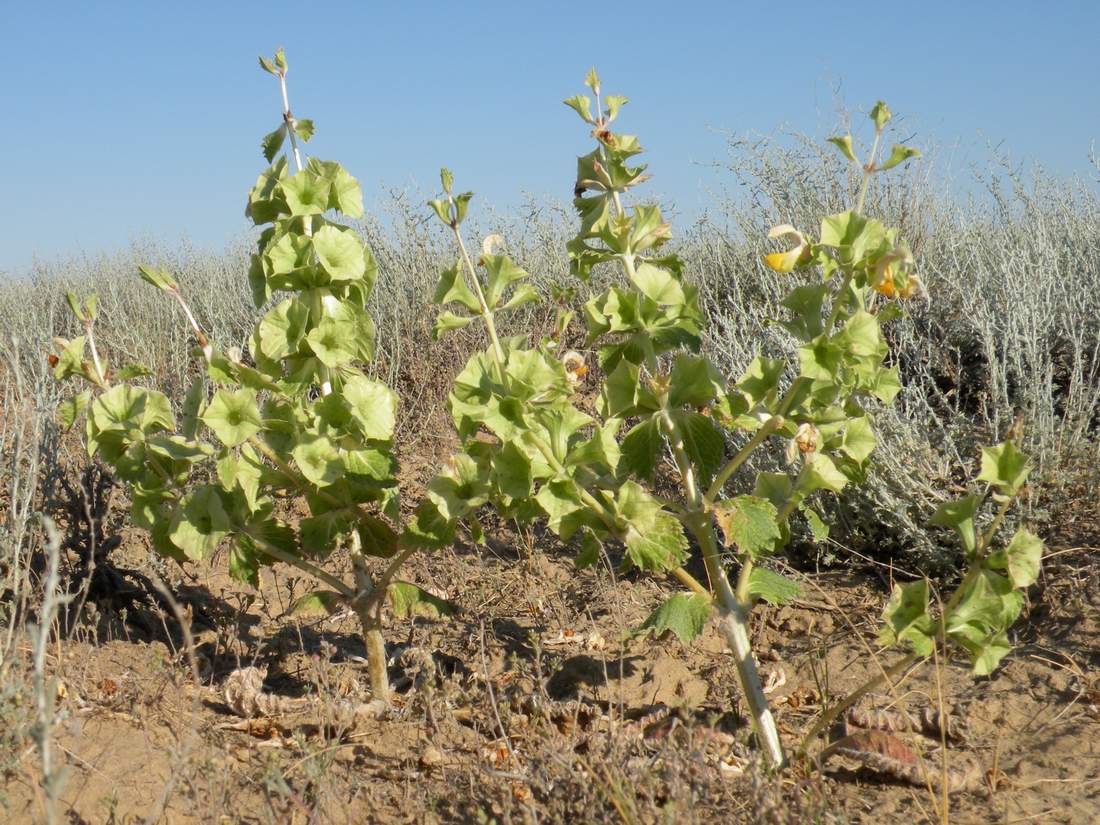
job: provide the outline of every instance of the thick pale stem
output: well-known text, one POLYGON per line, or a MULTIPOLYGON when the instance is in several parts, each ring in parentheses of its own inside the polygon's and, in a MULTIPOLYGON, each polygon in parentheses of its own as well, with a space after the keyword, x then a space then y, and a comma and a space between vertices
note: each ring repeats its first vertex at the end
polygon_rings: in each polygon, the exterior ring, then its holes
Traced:
POLYGON ((711 518, 706 509, 706 503, 695 485, 694 472, 684 446, 682 436, 666 408, 661 419, 671 443, 687 499, 691 503, 693 511, 689 520, 689 526, 702 550, 707 573, 717 597, 716 601, 720 614, 719 629, 733 653, 743 694, 749 707, 754 728, 771 764, 777 768, 785 767, 786 759, 775 722, 766 698, 752 652, 748 629, 749 601, 747 591, 747 571, 744 577, 744 593, 740 599, 731 588, 720 558, 711 518))
POLYGON ((694 533, 704 552, 704 561, 717 594, 716 602, 720 613, 719 629, 733 653, 743 694, 749 707, 755 731, 772 766, 778 768, 785 767, 787 763, 774 718, 767 701, 752 652, 748 628, 748 606, 736 597, 720 562, 712 528, 709 519, 699 519, 695 525, 694 533))
POLYGON ((287 89, 285 77, 285 73, 280 72, 279 77, 283 106, 284 121, 286 124, 297 172, 302 170, 303 166, 297 142, 296 133, 293 121, 294 120, 289 106, 287 89))
MULTIPOLYGON (((353 607, 360 621, 367 654, 368 672, 373 697, 389 703, 390 689, 388 678, 387 662, 380 611, 372 609, 374 600, 380 596, 384 598, 388 581, 375 585, 372 581, 369 569, 360 544, 358 533, 352 533, 350 554, 357 593, 354 598, 353 607)), ((407 557, 398 555, 386 573, 391 576, 407 557)))
POLYGON ((485 298, 475 267, 466 247, 457 223, 453 223, 451 227, 465 265, 469 280, 474 290, 479 303, 482 317, 489 335, 496 360, 503 376, 505 365, 505 355, 496 330, 493 314, 485 298))
POLYGON ((209 340, 203 332, 189 306, 184 299, 181 292, 178 287, 174 287, 168 290, 178 303, 186 318, 199 344, 205 360, 208 362, 212 359, 213 349, 209 340))
POLYGON ((368 673, 373 698, 389 703, 390 699, 390 687, 388 678, 387 659, 384 640, 381 628, 381 623, 364 608, 362 612, 358 613, 362 626, 363 636, 367 652, 368 673))
POLYGON ((875 137, 868 161, 863 170, 863 176, 858 195, 855 211, 858 214, 862 214, 864 206, 865 197, 871 177, 874 172, 874 162, 881 139, 882 133, 882 129, 876 129, 875 137))
POLYGON ((85 322, 86 336, 91 354, 96 375, 101 386, 106 387, 107 381, 97 349, 94 336, 94 322, 90 319, 85 322))

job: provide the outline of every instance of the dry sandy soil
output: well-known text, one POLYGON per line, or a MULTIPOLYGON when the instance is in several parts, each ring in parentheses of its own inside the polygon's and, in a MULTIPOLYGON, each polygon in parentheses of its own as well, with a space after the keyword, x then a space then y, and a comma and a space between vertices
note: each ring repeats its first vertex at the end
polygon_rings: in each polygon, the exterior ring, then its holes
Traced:
MULTIPOLYGON (((125 607, 100 600, 96 619, 51 651, 51 667, 64 686, 57 743, 69 772, 62 797, 67 823, 624 822, 943 822, 942 778, 961 788, 947 796, 951 823, 1100 822, 1100 555, 1081 547, 1052 557, 1018 632, 1017 648, 992 677, 975 681, 960 661, 930 663, 863 707, 884 722, 944 709, 953 739, 902 731, 869 735, 915 765, 898 772, 888 760, 854 760, 839 752, 820 765, 804 761, 778 777, 763 769, 754 755, 731 659, 713 628, 687 649, 677 641, 627 635, 657 602, 664 583, 641 577, 616 581, 611 569, 576 571, 569 557, 538 541, 501 532, 482 547, 460 545, 414 564, 407 577, 458 600, 466 611, 450 621, 391 620, 388 635, 399 693, 392 709, 379 718, 367 701, 361 643, 349 618, 287 616, 286 607, 310 582, 265 571, 259 594, 231 582, 219 566, 168 573, 194 642, 194 658, 170 609, 141 594, 140 577, 125 607), (247 721, 231 712, 224 693, 229 674, 242 665, 267 668, 263 686, 276 713, 247 721)), ((823 705, 877 671, 874 638, 890 570, 816 574, 799 602, 782 608, 763 607, 754 614, 754 640, 783 736, 792 747, 823 705)), ((43 821, 37 757, 31 743, 23 741, 3 781, 7 822, 43 821)), ((141 533, 127 530, 111 558, 119 570, 151 568, 141 533)))

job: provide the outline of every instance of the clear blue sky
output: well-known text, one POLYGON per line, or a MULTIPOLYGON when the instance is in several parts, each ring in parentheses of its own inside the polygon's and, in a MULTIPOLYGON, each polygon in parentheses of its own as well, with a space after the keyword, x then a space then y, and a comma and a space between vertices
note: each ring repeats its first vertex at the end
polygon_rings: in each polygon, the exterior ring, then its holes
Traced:
POLYGON ((886 3, 826 2, 682 2, 586 3, 558 2, 245 3, 161 2, 32 3, 4 0, 0 54, 3 157, 7 160, 0 225, 0 271, 21 274, 35 257, 50 259, 125 247, 133 237, 188 238, 215 249, 244 232, 243 197, 263 164, 257 143, 279 119, 277 83, 258 69, 256 55, 287 47, 292 108, 318 124, 310 152, 340 161, 363 182, 368 200, 385 186, 435 191, 439 165, 450 165, 460 185, 499 207, 517 203, 523 191, 569 198, 576 155, 589 147, 580 122, 559 101, 580 90, 587 66, 597 64, 608 91, 630 95, 622 127, 641 136, 655 175, 654 190, 670 196, 689 214, 706 207, 707 193, 730 182, 702 163, 723 158, 726 140, 718 130, 771 132, 783 126, 825 136, 837 122, 837 87, 846 106, 865 109, 879 96, 904 116, 917 144, 953 147, 956 154, 1002 142, 1016 160, 1038 160, 1058 175, 1086 170, 1090 142, 1100 136, 1099 2, 1091 0, 1040 3, 1021 0, 886 3))

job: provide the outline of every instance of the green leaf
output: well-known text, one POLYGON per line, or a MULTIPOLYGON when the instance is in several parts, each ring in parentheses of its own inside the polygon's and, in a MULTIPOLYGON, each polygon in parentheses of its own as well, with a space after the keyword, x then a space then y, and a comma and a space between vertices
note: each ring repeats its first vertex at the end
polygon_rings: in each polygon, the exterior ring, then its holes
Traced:
POLYGON ((316 231, 313 237, 313 247, 321 265, 333 281, 352 281, 361 279, 365 271, 365 261, 362 244, 352 230, 341 230, 329 224, 316 231))
POLYGON ((761 600, 773 605, 782 605, 797 599, 801 592, 801 587, 799 583, 764 567, 754 567, 749 573, 749 593, 751 598, 761 600))
POLYGON ((790 310, 793 316, 791 320, 783 321, 783 326, 802 342, 809 342, 824 332, 823 302, 829 291, 828 285, 823 284, 801 286, 792 290, 781 302, 783 306, 790 310))
POLYGON ((986 676, 993 672, 1001 661, 1011 650, 1011 645, 1005 633, 998 633, 985 640, 979 645, 964 645, 972 652, 972 670, 975 676, 986 676))
POLYGON ((607 122, 612 122, 617 118, 620 108, 630 101, 627 97, 620 95, 609 95, 603 100, 607 105, 607 122))
POLYGON ((153 375, 153 371, 144 365, 137 363, 133 363, 124 366, 117 370, 114 376, 115 380, 122 382, 133 380, 137 378, 146 377, 153 375))
POLYGON ((156 288, 166 291, 178 291, 178 284, 165 270, 141 265, 138 267, 141 278, 156 288))
POLYGON ((892 113, 884 101, 878 100, 868 115, 874 122, 877 129, 881 131, 892 117, 892 113))
POLYGON ((281 124, 278 128, 264 136, 261 143, 262 153, 267 162, 271 163, 280 150, 284 142, 286 135, 286 128, 285 124, 281 124))
POLYGON ((310 348, 321 363, 330 368, 335 368, 353 361, 358 353, 355 347, 355 326, 349 319, 326 316, 305 336, 310 348))
POLYGON ((259 63, 264 71, 277 76, 279 72, 275 65, 267 58, 263 56, 259 56, 259 63))
POLYGON ((872 389, 871 390, 878 399, 886 404, 891 404, 901 389, 901 384, 899 374, 895 368, 878 369, 872 389))
POLYGON ((606 418, 630 416, 636 413, 635 406, 639 398, 640 382, 640 367, 625 360, 620 360, 613 370, 607 375, 602 392, 602 413, 606 418))
POLYGON ((807 521, 814 541, 820 543, 824 541, 829 537, 830 531, 829 526, 816 511, 805 505, 800 505, 799 509, 803 514, 807 521))
POLYGON ((933 621, 928 612, 929 597, 928 582, 924 579, 903 585, 895 585, 882 617, 885 625, 879 636, 879 645, 889 645, 901 642, 908 642, 919 656, 931 655, 934 644, 934 632, 933 621))
POLYGON ((722 376, 706 357, 687 354, 681 354, 676 357, 670 376, 669 404, 674 407, 687 406, 699 408, 708 404, 724 392, 722 376))
POLYGON ((652 480, 655 474, 659 451, 662 445, 662 434, 656 417, 648 417, 628 431, 621 444, 621 455, 618 472, 622 476, 633 475, 643 479, 652 480))
POLYGON ((320 487, 331 485, 342 477, 344 468, 335 444, 325 436, 314 434, 305 434, 291 452, 302 474, 312 483, 320 487))
POLYGON ((228 561, 228 571, 231 578, 257 589, 259 588, 259 561, 254 543, 244 534, 235 536, 233 542, 230 547, 228 561))
POLYGON ((677 306, 685 304, 686 298, 683 286, 671 272, 643 261, 636 269, 631 278, 636 287, 645 295, 658 304, 666 306, 677 306))
POLYGON ((497 489, 504 495, 514 499, 526 499, 531 495, 533 487, 532 464, 527 455, 512 441, 505 443, 492 459, 493 475, 497 489))
POLYGON ((439 314, 436 319, 433 328, 433 340, 440 340, 445 333, 454 330, 464 328, 477 319, 475 317, 461 316, 449 311, 444 311, 439 314))
POLYGON ((453 222, 449 200, 439 199, 428 200, 428 205, 432 208, 435 213, 446 226, 451 226, 453 222))
POLYGON ((529 277, 528 273, 516 265, 505 255, 482 254, 480 261, 488 273, 488 282, 485 294, 486 302, 490 308, 496 308, 509 285, 519 280, 529 277))
POLYGON ((771 359, 758 355, 749 365, 735 386, 744 393, 751 408, 759 404, 770 406, 775 402, 781 377, 785 369, 785 362, 779 359, 771 359))
POLYGON ((876 171, 883 171, 891 169, 908 160, 921 157, 921 152, 915 148, 909 147, 902 145, 894 145, 891 154, 888 159, 876 167, 876 171))
POLYGON ((634 481, 628 481, 620 487, 616 502, 619 513, 626 523, 623 539, 629 560, 638 568, 655 572, 662 572, 679 567, 688 556, 689 543, 678 520, 670 513, 664 511, 659 503, 634 481))
POLYGON ((994 447, 982 447, 981 470, 978 481, 984 481, 994 486, 1003 494, 1012 495, 1016 494, 1026 481, 1031 469, 1029 457, 1017 449, 1012 441, 1006 441, 994 447))
POLYGON ((771 501, 757 496, 741 495, 729 500, 717 501, 714 506, 715 517, 723 534, 725 547, 736 546, 738 552, 755 558, 771 552, 782 537, 778 522, 778 510, 771 501))
POLYGON ((414 547, 424 550, 436 550, 448 545, 453 541, 455 530, 454 522, 445 517, 434 502, 430 500, 423 500, 406 525, 401 537, 402 546, 414 547))
POLYGON ((175 430, 175 423, 167 397, 162 393, 125 384, 119 384, 98 396, 92 404, 88 415, 93 429, 100 435, 108 431, 125 431, 136 428, 146 435, 162 430, 175 430))
POLYGON ((242 447, 240 457, 228 450, 216 463, 218 478, 225 490, 230 491, 240 489, 251 512, 256 513, 259 509, 259 489, 262 476, 261 463, 255 452, 247 445, 242 447))
POLYGON ((457 453, 450 458, 448 465, 428 484, 428 496, 447 519, 454 520, 462 518, 487 501, 490 490, 487 475, 483 470, 487 469, 468 453, 457 453))
POLYGON ((851 134, 847 134, 842 136, 835 136, 827 139, 827 141, 835 145, 844 155, 848 159, 853 162, 858 162, 853 146, 853 140, 851 134))
POLYGON ((234 392, 219 388, 202 417, 203 422, 214 431, 215 435, 228 447, 235 447, 257 433, 262 428, 263 423, 258 410, 256 393, 249 389, 241 389, 234 392))
POLYGON ((340 593, 329 590, 318 590, 307 593, 295 600, 288 612, 292 615, 316 613, 334 614, 344 607, 346 600, 340 593))
POLYGON ((396 422, 396 413, 398 401, 396 394, 383 383, 360 375, 355 375, 346 380, 341 392, 351 415, 365 438, 377 440, 392 440, 396 422))
POLYGON ((592 89, 594 94, 599 95, 600 93, 600 79, 596 71, 595 67, 591 67, 587 73, 585 79, 585 85, 592 89))
POLYGON ((529 303, 534 303, 540 301, 541 297, 537 291, 532 285, 524 283, 515 288, 510 298, 498 308, 498 311, 508 310, 529 303))
POLYGON ((257 325, 253 338, 254 344, 253 349, 272 361, 279 361, 297 352, 299 344, 305 334, 309 321, 309 308, 299 299, 286 299, 271 309, 257 325))
POLYGON ((416 615, 431 618, 437 618, 453 616, 459 611, 458 607, 451 602, 433 595, 413 584, 401 581, 390 583, 388 593, 391 599, 394 617, 403 618, 416 615))
POLYGON ((586 527, 582 531, 580 550, 575 560, 575 565, 577 569, 582 569, 593 566, 598 563, 603 549, 602 542, 591 529, 586 527))
POLYGON ((585 95, 576 95, 563 101, 563 103, 571 108, 586 122, 594 125, 595 121, 591 113, 591 99, 585 95))
POLYGON ((301 140, 307 144, 315 132, 315 127, 313 119, 294 119, 293 124, 294 131, 301 140))
POLYGON ((448 194, 451 194, 453 190, 454 179, 453 174, 450 170, 444 167, 440 171, 440 178, 443 191, 448 194))
POLYGON ((84 321, 85 319, 84 313, 81 307, 78 299, 75 293, 71 291, 66 291, 66 299, 75 318, 79 321, 84 321))
POLYGON ((1044 545, 1041 539, 1022 526, 1017 530, 1007 548, 990 556, 988 562, 991 567, 1006 570, 1013 587, 1020 589, 1025 588, 1036 582, 1039 574, 1044 545))
POLYGON ((329 208, 331 181, 306 168, 282 182, 282 191, 292 215, 297 216, 320 215, 329 208))
POLYGON ((185 495, 171 522, 168 535, 172 543, 183 551, 187 558, 193 561, 200 561, 212 554, 221 540, 228 534, 231 525, 218 489, 210 485, 203 485, 195 488, 185 495))
POLYGON ((85 390, 63 401, 58 405, 58 413, 64 430, 68 431, 73 427, 77 418, 81 415, 91 402, 92 394, 90 390, 85 390))
POLYGON ((325 560, 337 547, 342 540, 350 534, 352 527, 351 519, 342 511, 334 511, 302 519, 298 522, 301 550, 313 557, 325 560))
POLYGON ((841 448, 845 454, 859 465, 863 465, 873 451, 876 445, 876 439, 868 416, 860 416, 849 419, 845 426, 841 448))
POLYGON ((352 218, 362 218, 364 214, 362 191, 358 181, 338 163, 333 161, 321 161, 311 157, 308 166, 319 178, 328 182, 329 194, 327 208, 336 210, 352 218))
POLYGON ((677 410, 672 413, 671 417, 680 434, 685 450, 700 479, 708 483, 721 468, 725 459, 725 441, 722 433, 711 418, 701 414, 684 410, 677 410))
POLYGON ((847 476, 839 470, 834 462, 829 456, 822 453, 816 453, 806 456, 806 473, 799 487, 802 492, 809 493, 821 489, 839 493, 848 482, 847 476))
POLYGON ((453 265, 443 270, 433 297, 433 302, 442 305, 452 302, 458 303, 474 314, 480 313, 480 304, 476 296, 467 284, 461 262, 456 261, 453 265))
POLYGON ((368 555, 380 558, 392 558, 399 549, 399 538, 397 534, 386 522, 379 518, 360 514, 357 520, 356 527, 360 540, 360 545, 363 552, 368 555))
POLYGON ((980 496, 970 495, 954 501, 946 502, 940 505, 929 521, 931 525, 953 528, 958 534, 968 558, 976 551, 976 533, 974 519, 981 501, 980 496))
POLYGON ((657 638, 669 632, 675 635, 682 643, 687 644, 702 632, 712 611, 712 601, 701 594, 681 593, 672 596, 663 603, 645 620, 640 629, 640 633, 651 633, 657 638))

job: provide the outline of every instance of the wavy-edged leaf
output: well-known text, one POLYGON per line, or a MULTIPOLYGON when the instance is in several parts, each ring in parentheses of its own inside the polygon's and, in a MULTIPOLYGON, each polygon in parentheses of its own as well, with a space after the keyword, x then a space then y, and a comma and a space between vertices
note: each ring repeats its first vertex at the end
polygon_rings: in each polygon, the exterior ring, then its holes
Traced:
POLYGON ((430 618, 442 618, 452 616, 459 612, 458 606, 448 600, 440 598, 413 584, 402 581, 395 581, 389 585, 388 591, 391 601, 394 616, 398 618, 410 617, 415 615, 430 618))
POLYGON ((668 633, 674 634, 682 643, 687 644, 699 635, 704 628, 713 608, 711 600, 704 595, 693 593, 680 593, 670 597, 648 616, 640 628, 639 633, 652 633, 656 638, 668 633))

